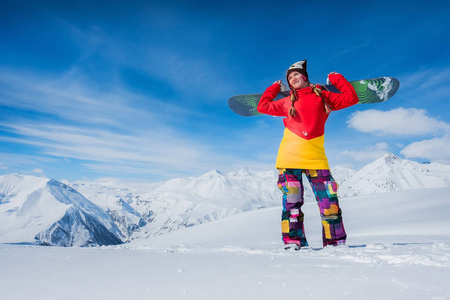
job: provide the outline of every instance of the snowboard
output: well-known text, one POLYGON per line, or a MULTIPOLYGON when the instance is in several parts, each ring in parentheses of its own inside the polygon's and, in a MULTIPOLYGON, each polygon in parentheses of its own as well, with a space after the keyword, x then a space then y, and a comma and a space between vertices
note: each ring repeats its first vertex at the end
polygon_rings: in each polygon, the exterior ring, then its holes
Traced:
MULTIPOLYGON (((380 77, 376 78, 353 81, 349 82, 354 88, 359 99, 358 104, 367 104, 384 102, 393 96, 398 90, 400 85, 399 80, 393 77, 380 77)), ((239 95, 231 97, 228 101, 228 104, 232 111, 241 116, 253 116, 264 115, 256 110, 259 101, 263 94, 249 94, 245 95, 239 95)), ((336 87, 332 85, 319 85, 329 92, 340 93, 336 87)), ((276 101, 290 95, 290 91, 281 91, 273 101, 276 101)))

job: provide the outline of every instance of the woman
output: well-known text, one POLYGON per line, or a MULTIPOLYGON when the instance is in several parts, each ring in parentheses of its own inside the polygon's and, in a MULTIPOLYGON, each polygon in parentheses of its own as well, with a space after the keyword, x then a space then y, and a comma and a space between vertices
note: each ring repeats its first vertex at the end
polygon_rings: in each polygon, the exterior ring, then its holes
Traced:
POLYGON ((261 113, 277 116, 283 116, 285 128, 284 135, 279 148, 276 164, 279 174, 278 186, 283 193, 282 236, 286 249, 298 250, 302 247, 308 246, 305 234, 303 222, 304 216, 301 210, 303 203, 303 191, 302 174, 305 174, 311 185, 319 207, 323 228, 323 246, 345 244, 346 236, 337 196, 337 184, 331 175, 324 147, 324 135, 325 123, 331 111, 345 108, 358 103, 358 98, 352 85, 340 74, 333 72, 328 75, 329 81, 338 88, 341 93, 331 93, 309 83, 306 67, 308 62, 305 60, 294 63, 287 71, 286 79, 292 91, 290 96, 277 101, 273 101, 280 90, 281 79, 265 90, 257 109, 261 113))

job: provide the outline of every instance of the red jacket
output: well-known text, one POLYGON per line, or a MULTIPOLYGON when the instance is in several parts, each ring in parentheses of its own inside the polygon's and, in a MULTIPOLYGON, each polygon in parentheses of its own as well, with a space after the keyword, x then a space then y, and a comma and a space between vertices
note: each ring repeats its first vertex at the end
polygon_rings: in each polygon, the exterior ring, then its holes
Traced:
MULTIPOLYGON (((280 84, 272 84, 264 93, 260 100, 257 110, 261 113, 277 116, 282 116, 286 117, 284 120, 285 127, 300 137, 309 140, 324 135, 325 123, 328 117, 328 115, 325 110, 323 101, 321 97, 316 95, 313 90, 309 87, 297 90, 297 100, 294 105, 297 112, 296 117, 289 116, 289 110, 292 106, 290 97, 286 97, 277 101, 273 101, 280 90, 280 84)), ((338 88, 341 93, 334 93, 327 91, 322 91, 325 100, 332 110, 339 110, 356 104, 359 100, 353 87, 341 74, 332 74, 328 76, 332 84, 338 88)))

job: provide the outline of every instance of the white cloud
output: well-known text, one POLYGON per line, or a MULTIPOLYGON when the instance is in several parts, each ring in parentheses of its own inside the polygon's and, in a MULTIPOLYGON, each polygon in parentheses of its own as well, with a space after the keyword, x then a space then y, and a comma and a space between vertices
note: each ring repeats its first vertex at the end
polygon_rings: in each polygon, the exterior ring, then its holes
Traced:
POLYGON ((370 162, 377 159, 381 157, 387 153, 389 148, 388 144, 383 142, 380 142, 372 146, 367 147, 365 150, 355 151, 344 151, 339 154, 341 156, 346 156, 351 157, 353 161, 360 162, 370 162))
POLYGON ((401 154, 408 158, 421 158, 429 160, 433 162, 448 164, 450 163, 450 138, 448 135, 444 137, 430 139, 412 143, 407 146, 402 150, 401 149, 401 154))
POLYGON ((358 111, 353 114, 347 122, 350 127, 362 132, 367 132, 382 134, 405 135, 441 134, 441 133, 449 130, 450 126, 446 123, 437 119, 428 116, 426 110, 410 108, 411 109, 400 108, 399 108, 388 111, 372 110, 362 111, 358 111))
POLYGON ((36 168, 31 171, 34 173, 42 174, 45 172, 43 170, 39 168, 36 168))

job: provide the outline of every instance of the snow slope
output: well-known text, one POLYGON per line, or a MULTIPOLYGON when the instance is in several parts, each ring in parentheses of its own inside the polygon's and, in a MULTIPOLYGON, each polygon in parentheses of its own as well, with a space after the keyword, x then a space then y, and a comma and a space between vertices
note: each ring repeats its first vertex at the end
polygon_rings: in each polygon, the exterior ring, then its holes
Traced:
POLYGON ((15 245, 0 245, 0 294, 3 299, 209 299, 375 299, 449 299, 450 251, 450 218, 450 187, 385 193, 341 199, 344 221, 349 235, 348 246, 330 247, 320 250, 320 219, 316 203, 308 203, 304 205, 307 236, 312 248, 290 253, 282 250, 280 235, 280 206, 249 211, 217 221, 181 229, 149 239, 135 240, 127 244, 90 248, 68 248, 15 245))
MULTIPOLYGON (((419 241, 421 236, 450 238, 450 232, 447 228, 450 224, 448 216, 450 212, 450 188, 441 188, 439 189, 426 189, 411 191, 402 191, 341 199, 339 204, 342 208, 344 221, 349 237, 349 244, 360 244, 392 242, 391 235, 396 236, 397 242, 410 242, 410 236, 414 241, 419 241)), ((280 231, 281 207, 274 207, 261 210, 247 212, 219 221, 184 229, 149 239, 137 240, 123 246, 128 248, 151 249, 166 249, 174 245, 174 241, 187 247, 201 247, 210 248, 234 245, 241 247, 256 248, 261 247, 279 249, 281 241, 280 231)), ((305 222, 306 234, 310 244, 314 248, 321 248, 321 223, 317 203, 307 203, 302 208, 305 214, 305 222)))

